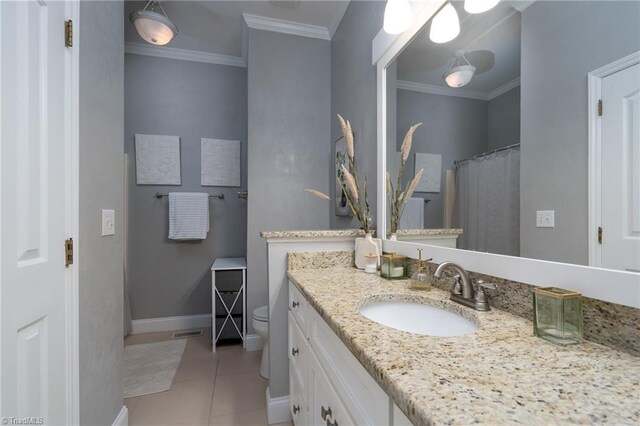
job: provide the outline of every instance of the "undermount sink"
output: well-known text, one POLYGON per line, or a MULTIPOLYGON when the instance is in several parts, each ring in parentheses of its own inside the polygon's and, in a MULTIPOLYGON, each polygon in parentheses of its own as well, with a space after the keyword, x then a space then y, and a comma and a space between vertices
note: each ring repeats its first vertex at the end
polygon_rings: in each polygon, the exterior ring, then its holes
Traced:
POLYGON ((472 322, 454 313, 428 305, 413 302, 393 301, 383 301, 364 304, 359 310, 362 315, 375 322, 399 330, 422 335, 449 337, 474 333, 478 330, 478 326, 472 322))

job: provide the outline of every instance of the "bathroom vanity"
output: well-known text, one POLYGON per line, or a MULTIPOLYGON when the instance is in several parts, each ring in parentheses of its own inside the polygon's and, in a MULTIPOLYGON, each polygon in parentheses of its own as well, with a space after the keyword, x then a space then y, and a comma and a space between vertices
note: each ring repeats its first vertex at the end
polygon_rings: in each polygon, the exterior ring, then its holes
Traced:
POLYGON ((289 269, 289 316, 290 408, 296 425, 403 424, 502 424, 515 423, 538 424, 582 423, 638 424, 640 420, 636 398, 640 376, 640 358, 590 342, 570 347, 558 347, 534 337, 530 321, 497 309, 486 312, 477 312, 449 300, 449 293, 438 289, 423 293, 409 290, 407 281, 388 281, 353 268, 335 267, 324 269, 289 269), (478 327, 477 332, 451 337, 438 337, 404 332, 367 319, 358 310, 364 304, 387 300, 413 302, 430 306, 457 314, 478 327))

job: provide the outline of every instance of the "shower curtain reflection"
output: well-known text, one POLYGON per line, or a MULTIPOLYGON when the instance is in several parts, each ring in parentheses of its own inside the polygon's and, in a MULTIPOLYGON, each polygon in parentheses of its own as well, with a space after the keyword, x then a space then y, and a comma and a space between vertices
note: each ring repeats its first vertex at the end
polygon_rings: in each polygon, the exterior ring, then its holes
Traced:
POLYGON ((455 172, 456 184, 453 218, 453 227, 461 228, 465 231, 458 239, 458 248, 506 255, 519 256, 520 248, 520 184, 520 150, 518 145, 507 149, 457 163, 455 172))

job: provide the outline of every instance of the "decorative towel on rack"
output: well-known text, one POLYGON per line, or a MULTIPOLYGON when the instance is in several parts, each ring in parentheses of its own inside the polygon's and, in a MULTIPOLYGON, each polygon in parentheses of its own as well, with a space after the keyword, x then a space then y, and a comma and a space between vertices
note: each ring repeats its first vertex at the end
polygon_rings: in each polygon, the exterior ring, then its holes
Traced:
POLYGON ((209 195, 205 193, 169 192, 169 238, 175 240, 189 240, 206 239, 209 228, 209 195))

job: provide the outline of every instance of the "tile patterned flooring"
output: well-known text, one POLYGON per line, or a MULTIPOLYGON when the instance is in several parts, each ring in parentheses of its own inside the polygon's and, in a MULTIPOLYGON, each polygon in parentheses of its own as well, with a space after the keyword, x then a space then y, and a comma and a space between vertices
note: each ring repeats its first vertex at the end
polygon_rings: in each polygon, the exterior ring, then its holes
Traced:
MULTIPOLYGON (((210 329, 205 329, 205 335, 189 338, 170 390, 164 392, 127 399, 124 402, 129 411, 129 426, 146 425, 160 426, 169 425, 218 426, 257 426, 267 425, 266 402, 266 393, 267 382, 259 374, 261 352, 245 352, 241 345, 219 346, 216 353, 211 352, 210 343, 210 329)), ((124 346, 168 340, 173 332, 159 332, 127 336, 124 346)))

